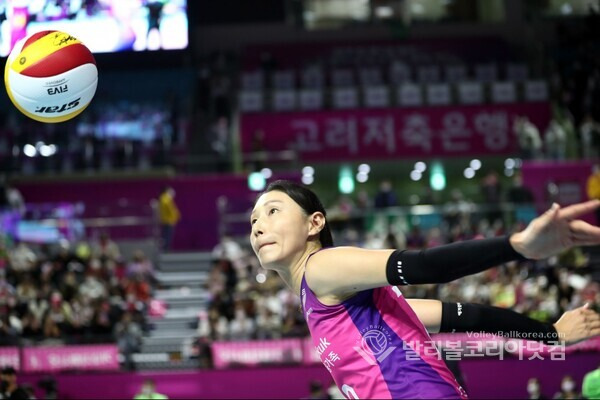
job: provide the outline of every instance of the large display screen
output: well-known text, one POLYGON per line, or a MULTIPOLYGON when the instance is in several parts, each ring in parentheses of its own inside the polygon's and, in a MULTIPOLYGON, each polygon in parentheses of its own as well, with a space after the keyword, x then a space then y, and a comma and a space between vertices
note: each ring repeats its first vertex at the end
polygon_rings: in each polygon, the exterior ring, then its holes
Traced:
POLYGON ((64 31, 79 39, 94 53, 104 53, 124 51, 167 50, 185 49, 188 45, 187 0, 0 0, 0 56, 7 56, 17 41, 39 31, 50 30, 64 31))

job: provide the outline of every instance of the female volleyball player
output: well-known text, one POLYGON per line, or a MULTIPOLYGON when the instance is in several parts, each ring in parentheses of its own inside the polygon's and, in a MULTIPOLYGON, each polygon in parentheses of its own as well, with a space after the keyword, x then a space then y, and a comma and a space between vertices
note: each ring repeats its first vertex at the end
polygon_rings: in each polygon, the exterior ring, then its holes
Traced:
POLYGON ((315 194, 301 185, 286 181, 278 181, 271 184, 258 199, 251 215, 251 244, 262 266, 277 272, 289 287, 301 297, 302 309, 318 354, 340 389, 349 398, 467 398, 466 394, 430 344, 428 332, 449 331, 480 331, 519 336, 545 342, 560 340, 570 343, 600 334, 600 317, 586 306, 567 312, 554 324, 541 323, 510 310, 474 304, 445 303, 435 300, 404 299, 397 285, 447 282, 518 258, 541 259, 556 254, 572 246, 600 244, 600 229, 575 218, 599 207, 600 201, 595 200, 562 209, 557 205, 532 221, 525 230, 506 237, 459 242, 422 251, 371 250, 349 247, 334 248, 324 208, 315 194))

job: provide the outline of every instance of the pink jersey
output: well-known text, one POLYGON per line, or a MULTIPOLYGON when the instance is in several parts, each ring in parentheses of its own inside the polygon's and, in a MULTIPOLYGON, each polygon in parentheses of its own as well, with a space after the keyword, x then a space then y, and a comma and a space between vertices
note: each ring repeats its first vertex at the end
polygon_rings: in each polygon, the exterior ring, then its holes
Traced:
POLYGON ((301 299, 303 312, 311 333, 312 341, 323 364, 331 374, 340 390, 348 399, 421 398, 467 399, 466 393, 442 360, 427 331, 397 287, 386 287, 362 291, 339 305, 329 306, 322 304, 308 286, 303 275, 301 286, 301 299))

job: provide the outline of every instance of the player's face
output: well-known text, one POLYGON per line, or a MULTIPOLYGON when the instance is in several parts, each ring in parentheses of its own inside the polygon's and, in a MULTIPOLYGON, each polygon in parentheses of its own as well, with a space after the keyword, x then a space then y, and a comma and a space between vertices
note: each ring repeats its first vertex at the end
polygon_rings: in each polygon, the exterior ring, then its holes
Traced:
POLYGON ((272 191, 262 195, 258 200, 251 215, 250 221, 252 226, 250 237, 251 245, 261 264, 264 268, 273 269, 290 265, 298 255, 304 251, 309 235, 310 223, 309 218, 304 212, 302 208, 285 193, 277 191, 272 191))

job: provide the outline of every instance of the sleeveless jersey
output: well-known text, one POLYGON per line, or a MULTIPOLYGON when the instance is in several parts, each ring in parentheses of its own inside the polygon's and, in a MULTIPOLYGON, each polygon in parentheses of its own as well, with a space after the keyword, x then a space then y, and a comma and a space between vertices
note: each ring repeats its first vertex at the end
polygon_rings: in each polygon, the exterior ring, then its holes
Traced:
POLYGON ((332 376, 340 390, 349 399, 422 398, 467 399, 466 393, 446 366, 425 327, 402 295, 399 288, 390 286, 359 292, 339 305, 329 306, 322 304, 308 286, 303 275, 301 286, 301 296, 302 310, 310 331, 313 343, 322 362, 332 376))

